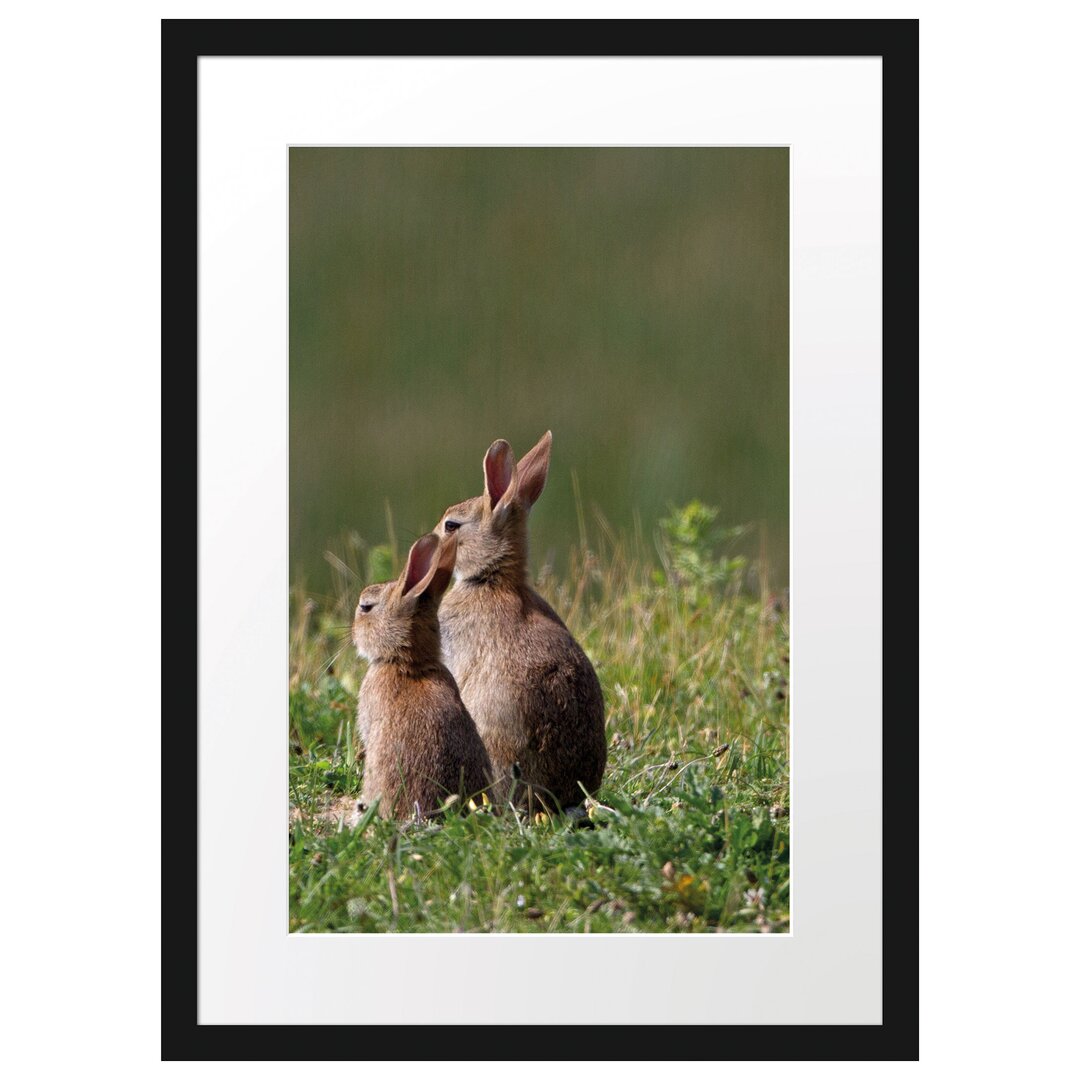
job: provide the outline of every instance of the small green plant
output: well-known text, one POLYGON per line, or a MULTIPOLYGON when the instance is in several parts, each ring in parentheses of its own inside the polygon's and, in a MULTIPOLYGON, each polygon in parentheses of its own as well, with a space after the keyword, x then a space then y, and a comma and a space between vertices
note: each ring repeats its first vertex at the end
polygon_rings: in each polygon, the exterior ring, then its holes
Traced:
POLYGON ((661 549, 668 583, 682 591, 691 604, 698 604, 714 590, 735 581, 747 565, 745 557, 717 555, 717 548, 741 538, 747 531, 745 526, 721 528, 716 523, 720 511, 695 499, 684 506, 672 509, 668 517, 660 519, 661 549))

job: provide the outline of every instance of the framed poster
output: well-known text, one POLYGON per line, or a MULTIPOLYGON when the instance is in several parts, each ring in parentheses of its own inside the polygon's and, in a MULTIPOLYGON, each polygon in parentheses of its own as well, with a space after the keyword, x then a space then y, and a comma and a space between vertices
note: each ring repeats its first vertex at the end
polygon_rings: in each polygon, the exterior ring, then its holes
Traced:
POLYGON ((474 1057, 478 1025, 492 1057, 511 1057, 517 1025, 586 1026, 598 1056, 651 1057, 656 1026, 683 1025, 688 1056, 715 1057, 717 1029, 772 1025, 777 1058, 916 1056, 914 795, 914 647, 885 639, 883 597, 910 594, 908 575, 884 551, 912 532, 900 466, 884 454, 885 416, 909 415, 915 391, 916 22, 623 23, 634 51, 605 56, 602 29, 574 24, 574 53, 559 22, 492 24, 483 40, 529 41, 531 52, 476 53, 462 23, 164 22, 164 418, 174 446, 197 445, 169 463, 168 564, 190 589, 192 621, 166 627, 168 664, 195 666, 198 680, 165 679, 164 1057, 308 1058, 289 1030, 318 1024, 326 1057, 350 1057, 351 1025, 364 1025, 368 1056, 398 1056, 396 1026, 440 1027, 438 1058, 474 1057), (483 1025, 471 995, 440 992, 451 971, 484 996, 483 1025))

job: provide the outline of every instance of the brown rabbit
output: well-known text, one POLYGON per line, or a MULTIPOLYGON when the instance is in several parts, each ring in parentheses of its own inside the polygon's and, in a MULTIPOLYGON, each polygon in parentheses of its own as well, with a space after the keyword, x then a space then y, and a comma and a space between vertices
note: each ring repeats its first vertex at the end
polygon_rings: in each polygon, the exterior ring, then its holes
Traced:
POLYGON ((545 486, 550 461, 551 431, 516 466, 512 449, 504 439, 493 442, 484 459, 485 494, 448 508, 436 529, 445 538, 458 537, 456 583, 441 606, 440 621, 445 656, 494 766, 497 797, 502 798, 512 789, 515 804, 567 809, 582 802, 585 793, 598 790, 606 763, 603 692, 590 661, 553 609, 529 586, 527 568, 527 516, 545 486))
POLYGON ((491 784, 491 765, 475 725, 461 699, 453 677, 440 659, 438 607, 453 574, 457 544, 454 536, 443 542, 429 533, 413 543, 405 568, 398 580, 369 586, 361 593, 351 632, 358 654, 371 661, 358 695, 358 728, 366 749, 361 801, 370 804, 379 799, 382 816, 403 818, 434 813, 452 793, 468 798, 491 784))

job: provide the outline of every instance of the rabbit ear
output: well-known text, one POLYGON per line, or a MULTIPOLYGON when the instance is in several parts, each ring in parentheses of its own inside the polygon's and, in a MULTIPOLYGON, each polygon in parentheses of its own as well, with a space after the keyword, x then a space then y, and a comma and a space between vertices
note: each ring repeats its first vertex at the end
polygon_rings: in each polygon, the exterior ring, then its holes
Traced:
POLYGON ((536 502, 545 487, 550 461, 552 435, 550 429, 527 454, 522 458, 517 467, 517 476, 518 492, 529 508, 536 502))
POLYGON ((419 538, 411 547, 402 579, 401 591, 403 595, 409 595, 425 579, 432 569, 439 543, 437 535, 429 533, 419 538))
POLYGON ((430 575, 430 580, 422 591, 437 597, 441 596, 451 583, 455 566, 459 538, 457 533, 453 533, 443 539, 436 554, 434 568, 430 575))
POLYGON ((499 438, 490 446, 484 458, 485 492, 488 499, 489 508, 493 511, 513 484, 515 473, 515 459, 509 443, 505 440, 499 438))
POLYGON ((417 598, 427 593, 439 597, 446 590, 452 578, 456 558, 458 537, 453 533, 442 542, 436 534, 430 533, 417 540, 411 548, 401 591, 405 597, 417 598))

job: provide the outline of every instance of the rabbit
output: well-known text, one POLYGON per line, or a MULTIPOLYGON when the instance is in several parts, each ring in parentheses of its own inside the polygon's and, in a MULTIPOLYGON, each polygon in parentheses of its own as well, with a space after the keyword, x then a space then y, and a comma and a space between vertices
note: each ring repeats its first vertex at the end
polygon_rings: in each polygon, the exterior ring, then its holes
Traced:
POLYGON ((447 508, 435 531, 445 539, 458 538, 455 583, 443 601, 439 616, 445 658, 487 749, 494 771, 496 797, 533 811, 537 803, 549 810, 571 810, 599 788, 607 758, 603 694, 590 660, 550 605, 530 587, 527 569, 527 519, 544 488, 549 468, 552 436, 549 430, 517 465, 509 442, 496 440, 484 455, 484 494, 447 508))
POLYGON ((358 729, 366 752, 361 802, 370 805, 379 799, 379 812, 385 817, 431 816, 455 793, 464 800, 489 788, 492 771, 487 753, 450 672, 440 660, 439 603, 452 578, 458 539, 426 534, 413 544, 404 570, 396 581, 370 585, 361 592, 352 627, 352 639, 359 655, 371 661, 358 693, 358 729))

